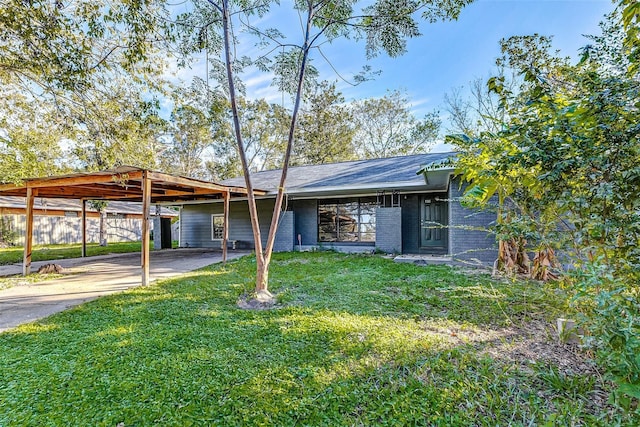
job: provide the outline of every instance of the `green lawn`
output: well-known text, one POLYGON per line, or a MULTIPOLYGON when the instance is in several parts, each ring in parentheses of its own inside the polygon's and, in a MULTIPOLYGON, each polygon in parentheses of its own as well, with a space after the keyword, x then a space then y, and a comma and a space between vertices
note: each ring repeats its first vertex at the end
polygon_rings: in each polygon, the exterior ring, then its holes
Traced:
POLYGON ((272 291, 278 295, 278 307, 261 312, 237 309, 236 300, 253 287, 254 257, 208 268, 149 287, 99 299, 42 321, 0 335, 0 426, 80 425, 84 426, 293 425, 462 425, 636 425, 637 420, 625 418, 606 405, 607 384, 602 384, 589 362, 575 350, 556 343, 543 326, 562 312, 562 295, 539 284, 495 282, 488 277, 440 266, 422 267, 395 263, 377 256, 350 256, 331 253, 276 254, 270 275, 272 291))
MULTIPOLYGON (((35 245, 33 249, 32 261, 40 261, 55 260, 71 258, 77 258, 81 256, 81 244, 63 244, 59 245, 35 245)), ((118 253, 139 252, 141 249, 141 242, 119 242, 117 243, 110 243, 106 246, 100 246, 96 243, 91 243, 87 244, 87 256, 93 256, 118 253)), ((16 246, 17 247, 0 248, 0 265, 4 265, 18 263, 22 262, 23 258, 24 248, 16 246)))

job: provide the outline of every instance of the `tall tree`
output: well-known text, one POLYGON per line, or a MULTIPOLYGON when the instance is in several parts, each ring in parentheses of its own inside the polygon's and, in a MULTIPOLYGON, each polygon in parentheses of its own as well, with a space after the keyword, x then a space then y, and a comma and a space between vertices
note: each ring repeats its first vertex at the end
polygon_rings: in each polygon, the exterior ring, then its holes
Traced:
POLYGON ((306 93, 300 117, 292 164, 298 165, 307 164, 321 164, 354 159, 356 153, 353 140, 355 131, 352 121, 352 115, 342 94, 336 90, 335 83, 324 81, 318 84, 313 90, 306 93))
POLYGON ((190 86, 185 88, 180 88, 174 92, 172 97, 174 106, 167 126, 166 133, 161 137, 162 145, 159 156, 160 168, 169 173, 203 179, 209 178, 209 173, 206 167, 207 158, 212 155, 214 142, 226 134, 226 128, 224 106, 225 100, 218 94, 210 89, 205 81, 195 77, 190 86))
MULTIPOLYGON (((490 90, 483 79, 475 79, 470 84, 466 94, 463 87, 454 89, 444 96, 445 108, 449 115, 450 124, 447 132, 451 134, 461 134, 476 137, 483 132, 499 132, 503 122, 509 120, 506 116, 507 110, 501 105, 499 96, 490 90)), ((516 91, 519 80, 517 76, 506 76, 503 70, 497 76, 509 90, 516 91)))
POLYGON ((248 202, 254 238, 257 264, 256 294, 268 296, 268 272, 285 191, 287 175, 305 84, 309 76, 313 77, 314 68, 310 64, 310 55, 321 48, 322 44, 341 38, 356 37, 365 38, 367 56, 372 57, 383 51, 393 57, 404 53, 406 49, 406 38, 419 36, 417 14, 421 12, 423 18, 430 21, 456 18, 462 6, 471 0, 422 1, 406 0, 401 1, 379 0, 372 2, 344 1, 318 1, 301 0, 294 2, 293 6, 299 18, 292 27, 297 27, 301 22, 302 34, 300 44, 293 44, 277 29, 259 28, 252 24, 253 20, 246 18, 248 14, 263 15, 276 9, 271 9, 271 3, 265 0, 234 2, 227 0, 194 1, 194 11, 182 20, 191 35, 191 51, 204 48, 219 54, 226 73, 226 79, 233 118, 233 126, 248 193, 248 202), (241 27, 258 38, 267 47, 256 63, 266 72, 275 73, 274 83, 282 90, 292 94, 292 111, 282 166, 282 173, 276 196, 267 242, 263 246, 250 170, 246 154, 240 119, 237 91, 237 73, 246 62, 242 57, 234 56, 237 51, 237 34, 241 27))
POLYGON ((430 113, 420 120, 416 119, 410 109, 410 103, 407 95, 395 90, 380 98, 375 98, 358 101, 354 104, 353 113, 357 129, 355 138, 359 156, 365 158, 379 158, 420 153, 429 151, 438 135, 441 122, 437 113, 430 113))
POLYGON ((175 174, 197 178, 205 178, 205 173, 202 159, 205 150, 211 145, 212 141, 209 122, 207 118, 206 112, 192 105, 187 104, 176 107, 172 112, 170 122, 170 131, 171 145, 166 155, 169 161, 165 169, 175 174))
MULTIPOLYGON (((52 118, 48 126, 51 134, 59 133, 72 142, 77 139, 80 147, 86 148, 95 140, 94 152, 99 151, 106 141, 121 148, 139 143, 139 139, 127 140, 126 135, 144 133, 149 117, 147 113, 154 104, 150 99, 161 89, 161 75, 166 55, 160 52, 158 43, 166 39, 165 24, 168 14, 162 2, 153 0, 135 1, 42 0, 5 2, 0 10, 0 80, 5 94, 26 99, 26 105, 36 105, 52 118), (126 129, 133 132, 116 132, 120 129, 126 129), (139 107, 145 107, 144 112, 140 114, 139 107)), ((98 156, 92 156, 96 162, 85 164, 89 167, 111 166, 110 162, 100 160, 98 156)), ((89 158, 89 150, 77 148, 84 153, 75 166, 84 164, 89 158)), ((13 122, 4 125, 7 132, 24 125, 13 122)))
POLYGON ((19 182, 25 179, 52 174, 67 172, 70 167, 68 160, 69 150, 62 131, 62 124, 52 109, 31 102, 29 97, 15 92, 8 93, 0 85, 0 152, 0 182, 19 182))
MULTIPOLYGON (((240 125, 244 139, 245 152, 249 170, 253 172, 269 169, 274 169, 280 166, 285 147, 286 132, 288 128, 290 117, 288 111, 280 105, 273 103, 269 103, 263 99, 253 100, 245 98, 238 99, 240 125)), ((214 177, 221 179, 242 175, 242 167, 234 134, 230 126, 225 134, 216 139, 214 146, 216 156, 215 161, 208 162, 208 167, 214 177)), ((231 123, 232 117, 228 114, 224 117, 231 123)))

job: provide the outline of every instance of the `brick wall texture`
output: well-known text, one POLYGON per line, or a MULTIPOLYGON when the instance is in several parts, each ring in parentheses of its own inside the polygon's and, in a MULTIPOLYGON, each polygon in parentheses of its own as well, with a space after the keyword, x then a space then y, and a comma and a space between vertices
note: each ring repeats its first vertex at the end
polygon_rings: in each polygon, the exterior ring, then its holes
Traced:
POLYGON ((461 188, 458 179, 451 182, 449 194, 450 206, 449 216, 450 253, 455 260, 466 263, 479 263, 485 265, 491 265, 497 257, 497 246, 494 234, 488 231, 489 227, 494 224, 496 217, 495 212, 466 208, 460 204, 460 198, 463 194, 465 187, 461 188))
POLYGON ((398 207, 392 207, 388 208, 376 208, 376 249, 389 253, 402 253, 402 208, 398 207))

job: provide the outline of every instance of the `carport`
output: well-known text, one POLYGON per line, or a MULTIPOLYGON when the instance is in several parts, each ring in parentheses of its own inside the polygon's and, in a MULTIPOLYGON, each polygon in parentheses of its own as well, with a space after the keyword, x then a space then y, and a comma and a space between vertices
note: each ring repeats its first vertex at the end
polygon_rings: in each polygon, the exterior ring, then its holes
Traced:
MULTIPOLYGON (((149 284, 150 230, 149 218, 151 204, 162 204, 169 205, 180 202, 198 200, 224 199, 224 221, 222 247, 223 262, 227 256, 229 205, 231 197, 247 196, 247 190, 242 187, 231 187, 211 182, 173 175, 130 166, 123 166, 113 170, 88 173, 80 173, 61 176, 27 179, 22 185, 8 184, 0 184, 0 195, 26 197, 26 231, 23 264, 23 273, 26 277, 30 273, 32 252, 33 234, 34 202, 35 197, 72 199, 82 200, 82 257, 86 257, 86 200, 94 200, 142 202, 142 239, 141 262, 143 286, 149 284)), ((259 190, 255 194, 263 194, 259 190)))

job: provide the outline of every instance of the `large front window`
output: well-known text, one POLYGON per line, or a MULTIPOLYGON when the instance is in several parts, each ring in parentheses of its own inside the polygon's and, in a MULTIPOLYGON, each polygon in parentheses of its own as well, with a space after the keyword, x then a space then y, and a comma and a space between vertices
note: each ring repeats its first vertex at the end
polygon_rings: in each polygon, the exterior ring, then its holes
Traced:
POLYGON ((318 240, 322 242, 375 242, 375 210, 377 205, 375 198, 355 198, 353 199, 346 199, 318 201, 318 240))

